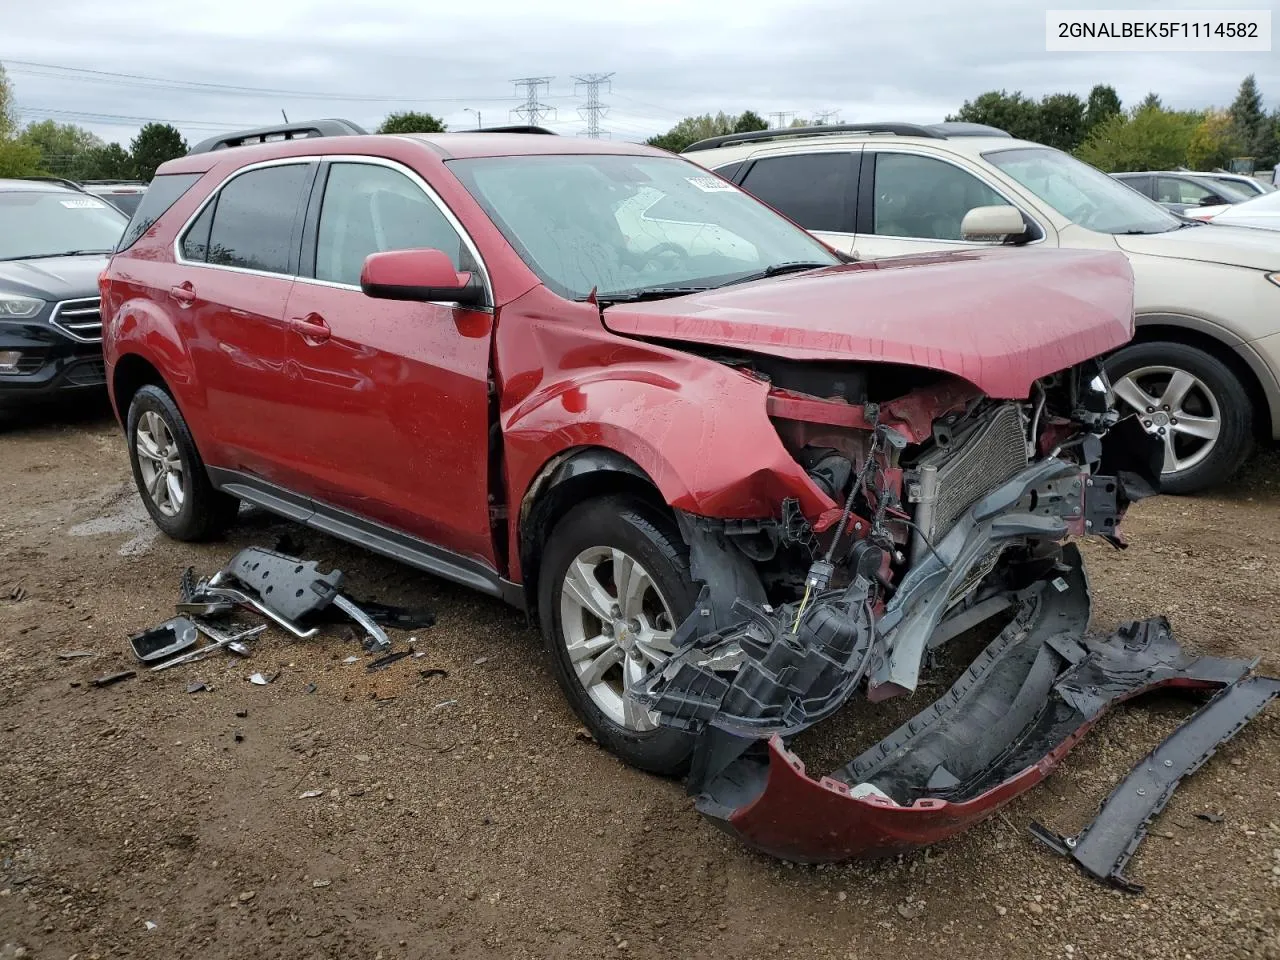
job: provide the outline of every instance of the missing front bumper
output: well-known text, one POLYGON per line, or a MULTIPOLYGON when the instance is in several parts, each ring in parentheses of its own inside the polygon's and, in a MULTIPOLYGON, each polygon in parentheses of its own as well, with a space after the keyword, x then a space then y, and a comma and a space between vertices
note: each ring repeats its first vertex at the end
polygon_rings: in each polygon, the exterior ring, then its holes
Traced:
POLYGON ((710 725, 701 734, 689 787, 701 812, 751 846, 789 860, 812 862, 892 855, 943 840, 971 826, 1046 777, 1098 718, 1116 704, 1159 687, 1211 690, 1240 682, 1250 671, 1249 662, 1189 655, 1178 646, 1163 618, 1130 623, 1108 637, 1086 638, 1089 609, 1088 587, 1078 551, 1070 545, 1063 550, 1067 572, 1052 582, 1040 582, 1019 597, 1013 618, 946 693, 904 725, 834 773, 814 779, 775 733, 765 744, 710 725))

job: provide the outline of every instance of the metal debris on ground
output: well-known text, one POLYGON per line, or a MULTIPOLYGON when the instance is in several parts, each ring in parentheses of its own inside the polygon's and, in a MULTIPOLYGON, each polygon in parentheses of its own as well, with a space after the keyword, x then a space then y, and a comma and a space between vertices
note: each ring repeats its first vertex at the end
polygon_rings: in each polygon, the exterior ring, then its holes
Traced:
POLYGON ((30 596, 23 585, 19 584, 14 586, 9 590, 8 599, 14 602, 19 602, 30 596))
POLYGON ((436 704, 432 709, 436 710, 456 705, 460 702, 456 699, 450 699, 436 704))
POLYGON ((183 615, 129 637, 129 642, 135 658, 144 663, 152 663, 160 660, 164 660, 192 647, 198 642, 199 633, 194 622, 183 615))
POLYGON ((419 675, 424 679, 431 679, 435 677, 447 678, 449 675, 448 671, 442 668, 425 668, 418 671, 419 675))
POLYGON ((369 673, 385 669, 400 660, 404 659, 413 655, 412 649, 389 654, 367 664, 366 669, 369 673))
POLYGON ((318 689, 317 685, 313 682, 308 684, 304 691, 307 694, 314 694, 318 689))
POLYGON ((271 681, 258 671, 249 677, 250 682, 256 685, 267 685, 271 681))
POLYGON ((321 796, 324 794, 324 790, 320 789, 315 789, 306 791, 299 795, 298 799, 313 799, 321 796))
POLYGON ((197 621, 196 626, 198 630, 211 638, 213 642, 190 652, 156 665, 150 668, 153 672, 200 660, 220 649, 224 649, 243 657, 248 657, 250 653, 249 648, 241 641, 258 636, 268 628, 262 624, 231 634, 223 634, 206 624, 197 621))
POLYGON ((484 664, 489 661, 490 658, 487 656, 483 656, 478 658, 473 661, 473 665, 479 666, 484 664))
POLYGON ((94 687, 106 687, 136 676, 136 671, 128 670, 99 677, 91 681, 94 687))
POLYGON ((359 662, 360 658, 354 655, 350 655, 341 662, 345 665, 347 665, 359 662))
POLYGON ((64 651, 57 654, 58 659, 65 661, 84 658, 89 658, 94 656, 93 652, 85 650, 78 650, 74 651, 64 651))
POLYGON ((1225 820, 1225 816, 1220 813, 1206 812, 1194 813, 1195 818, 1214 824, 1220 824, 1225 820))
POLYGON ((189 694, 211 690, 203 681, 194 681, 187 686, 186 691, 189 694))

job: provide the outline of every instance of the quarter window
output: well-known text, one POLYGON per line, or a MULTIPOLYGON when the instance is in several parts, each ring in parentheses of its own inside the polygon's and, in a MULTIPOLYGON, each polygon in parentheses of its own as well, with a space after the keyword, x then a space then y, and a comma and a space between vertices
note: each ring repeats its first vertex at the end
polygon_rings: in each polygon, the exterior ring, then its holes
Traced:
POLYGON ((297 213, 309 172, 307 164, 290 164, 260 168, 237 176, 222 188, 214 201, 194 223, 182 242, 183 256, 192 260, 281 274, 290 274, 290 262, 297 213))
POLYGON ((975 207, 1008 204, 1005 200, 975 177, 950 163, 924 156, 883 152, 875 154, 874 213, 873 230, 875 235, 940 240, 962 240, 961 224, 966 213, 975 207))
POLYGON ((324 194, 317 233, 315 275, 316 279, 358 286, 365 257, 373 253, 391 250, 428 248, 444 251, 456 269, 462 269, 462 240, 438 206, 408 176, 388 167, 364 163, 336 163, 331 166, 324 194))
POLYGON ((845 232, 851 230, 846 213, 853 174, 853 158, 851 154, 829 152, 764 158, 758 160, 752 165, 742 183, 743 188, 810 231, 845 232))

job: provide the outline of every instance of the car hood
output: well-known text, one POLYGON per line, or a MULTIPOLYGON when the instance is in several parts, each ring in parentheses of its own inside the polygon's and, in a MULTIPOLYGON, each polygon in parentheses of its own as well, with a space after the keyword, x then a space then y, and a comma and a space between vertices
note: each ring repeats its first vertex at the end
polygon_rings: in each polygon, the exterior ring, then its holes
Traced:
POLYGON ((1115 239, 1119 247, 1129 253, 1208 262, 1270 271, 1280 269, 1280 239, 1271 234, 1216 222, 1203 227, 1185 227, 1158 234, 1117 235, 1115 239))
POLYGON ((988 395, 1000 398, 1027 398, 1036 379, 1109 351, 1129 340, 1133 329, 1133 276, 1126 258, 1116 252, 1017 249, 972 251, 896 258, 837 266, 653 302, 614 305, 603 310, 604 324, 615 333, 663 340, 692 342, 796 359, 896 363, 944 371, 971 382, 988 395))
POLYGON ((30 296, 49 301, 93 297, 98 296, 97 277, 107 265, 109 258, 106 254, 86 256, 42 258, 28 260, 0 261, 0 291, 30 296))

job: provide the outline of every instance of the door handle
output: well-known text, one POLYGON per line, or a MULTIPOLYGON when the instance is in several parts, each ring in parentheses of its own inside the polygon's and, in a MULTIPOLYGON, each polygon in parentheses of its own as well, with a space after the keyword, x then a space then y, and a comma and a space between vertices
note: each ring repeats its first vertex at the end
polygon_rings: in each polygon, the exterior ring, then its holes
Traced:
POLYGON ((193 285, 188 281, 182 282, 182 284, 171 286, 169 291, 171 298, 184 307, 192 305, 197 297, 193 285))
POLYGON ((289 328, 300 335, 308 344, 317 345, 330 339, 331 329, 323 317, 315 313, 311 313, 304 317, 292 318, 288 321, 289 328))

